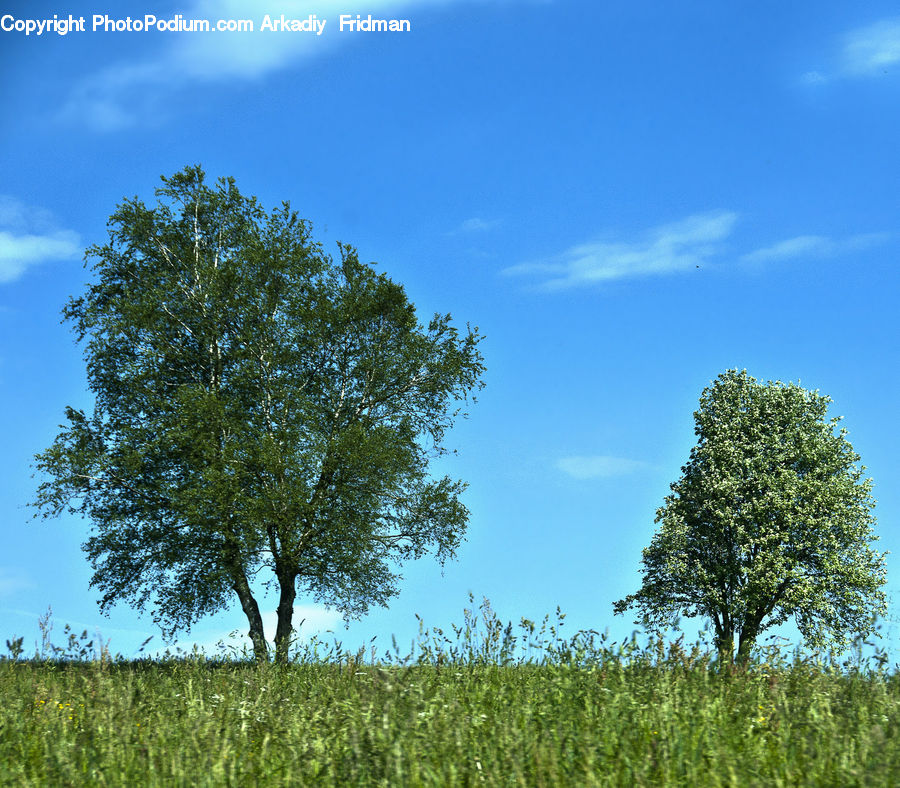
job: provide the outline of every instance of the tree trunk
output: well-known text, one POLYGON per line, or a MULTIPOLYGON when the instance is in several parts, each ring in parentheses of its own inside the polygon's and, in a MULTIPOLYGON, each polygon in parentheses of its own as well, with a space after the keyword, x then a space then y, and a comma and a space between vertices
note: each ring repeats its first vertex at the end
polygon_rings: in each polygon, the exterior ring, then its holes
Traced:
POLYGON ((269 656, 268 646, 265 639, 262 619, 257 601, 253 596, 246 578, 241 572, 235 581, 233 587, 239 598, 243 610, 248 619, 250 628, 249 633, 253 646, 255 659, 259 663, 268 662, 269 656))
POLYGON ((749 662, 752 649, 760 633, 760 629, 763 619, 771 612, 777 600, 777 596, 768 606, 764 606, 746 614, 740 633, 737 660, 740 665, 744 666, 749 662))
POLYGON ((733 652, 734 648, 733 637, 733 628, 731 620, 727 610, 720 610, 712 614, 712 617, 716 631, 715 644, 718 654, 720 665, 731 665, 733 662, 733 652))
POLYGON ((742 630, 739 639, 739 644, 737 658, 737 664, 744 666, 749 662, 751 651, 757 636, 757 631, 754 629, 747 631, 742 630))
POLYGON ((738 656, 738 663, 745 666, 749 661, 752 649, 760 632, 760 627, 763 619, 771 609, 771 607, 767 609, 758 609, 753 614, 746 617, 744 624, 741 629, 739 641, 738 656))
POLYGON ((730 632, 726 634, 717 635, 715 645, 718 653, 719 659, 721 665, 733 665, 734 651, 733 635, 730 632))
POLYGON ((275 638, 276 655, 274 660, 279 664, 287 664, 290 645, 293 632, 292 620, 294 603, 296 596, 296 576, 292 573, 279 574, 280 595, 277 611, 277 626, 275 638))

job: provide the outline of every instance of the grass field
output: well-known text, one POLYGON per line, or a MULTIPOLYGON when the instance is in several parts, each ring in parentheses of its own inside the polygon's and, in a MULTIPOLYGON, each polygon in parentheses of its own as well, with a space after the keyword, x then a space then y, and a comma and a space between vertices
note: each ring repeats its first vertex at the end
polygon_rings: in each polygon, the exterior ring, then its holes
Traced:
POLYGON ((879 661, 784 657, 774 650, 759 654, 748 670, 719 670, 705 648, 658 641, 642 647, 636 639, 616 644, 593 632, 562 639, 557 625, 522 623, 518 634, 501 624, 485 602, 480 615, 468 610, 465 623, 451 634, 423 628, 412 654, 349 652, 316 641, 297 650, 292 665, 255 665, 235 655, 214 659, 195 654, 132 661, 91 653, 85 640, 70 636, 66 650, 46 645, 34 658, 0 661, 0 782, 4 785, 239 785, 441 786, 752 785, 900 786, 900 677, 879 661))

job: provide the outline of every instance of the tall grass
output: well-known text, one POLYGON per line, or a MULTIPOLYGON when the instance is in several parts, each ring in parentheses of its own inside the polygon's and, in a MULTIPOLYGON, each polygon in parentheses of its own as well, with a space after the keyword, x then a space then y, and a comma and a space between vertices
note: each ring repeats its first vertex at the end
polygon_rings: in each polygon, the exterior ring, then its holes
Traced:
POLYGON ((200 654, 133 660, 118 659, 69 633, 69 645, 26 659, 0 661, 0 782, 4 785, 248 785, 435 786, 751 785, 882 786, 900 784, 900 678, 879 659, 847 661, 762 650, 745 670, 720 669, 705 646, 662 641, 610 643, 597 632, 581 632, 566 640, 560 633, 561 620, 504 626, 486 603, 448 633, 423 626, 412 652, 344 651, 340 645, 314 641, 295 649, 291 665, 255 665, 238 652, 213 658, 200 654))

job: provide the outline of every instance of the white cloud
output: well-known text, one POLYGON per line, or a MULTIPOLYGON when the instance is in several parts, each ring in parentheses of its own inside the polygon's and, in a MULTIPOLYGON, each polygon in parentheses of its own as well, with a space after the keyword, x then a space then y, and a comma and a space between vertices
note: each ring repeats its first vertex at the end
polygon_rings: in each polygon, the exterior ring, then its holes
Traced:
POLYGON ((478 217, 474 217, 464 221, 457 230, 457 232, 472 232, 485 231, 494 228, 499 224, 499 220, 484 220, 478 217))
POLYGON ((504 269, 502 273, 508 275, 530 275, 538 280, 538 290, 555 291, 627 278, 671 274, 718 263, 728 250, 730 258, 746 263, 770 263, 805 257, 825 258, 854 253, 885 243, 895 236, 886 232, 859 234, 843 238, 836 238, 820 235, 800 235, 742 254, 732 248, 726 250, 724 243, 731 235, 737 216, 734 212, 721 211, 691 216, 681 221, 657 227, 644 233, 640 239, 620 241, 600 241, 573 246, 564 252, 541 261, 523 263, 504 269))
MULTIPOLYGON (((187 25, 192 20, 251 20, 254 31, 205 33, 185 32, 176 34, 148 33, 145 39, 159 44, 151 58, 140 62, 119 62, 78 82, 63 104, 61 115, 64 119, 84 123, 97 131, 115 131, 165 118, 171 97, 183 88, 196 84, 256 79, 329 51, 337 45, 363 41, 366 35, 338 31, 340 14, 370 14, 375 18, 409 18, 415 26, 414 11, 446 5, 458 4, 464 0, 320 0, 312 5, 304 0, 285 0, 270 8, 253 0, 195 0, 190 6, 177 9, 187 25), (260 28, 266 14, 274 19, 305 19, 313 14, 326 23, 323 33, 264 31, 260 28)), ((467 0, 471 2, 501 2, 505 0, 467 0)))
POLYGON ((45 209, 27 205, 12 196, 0 194, 0 228, 22 232, 28 231, 33 232, 42 232, 56 230, 57 226, 51 212, 45 209))
POLYGON ((555 290, 631 277, 666 274, 688 270, 711 260, 721 249, 721 244, 731 233, 738 216, 733 212, 722 211, 695 215, 678 222, 657 227, 647 232, 639 240, 594 242, 575 246, 547 260, 517 265, 506 269, 503 273, 539 275, 543 280, 542 289, 555 290))
POLYGON ((32 208, 9 196, 0 196, 0 283, 10 282, 20 278, 29 267, 51 260, 60 260, 78 257, 81 250, 80 239, 77 233, 55 227, 49 213, 42 209, 32 208))
POLYGON ((800 79, 800 83, 807 85, 819 85, 828 82, 828 77, 819 71, 813 70, 803 74, 800 79))
POLYGON ((843 63, 845 72, 852 75, 870 75, 880 73, 887 68, 900 62, 900 19, 887 19, 851 32, 846 36, 843 51, 843 63))
POLYGON ((36 587, 35 583, 28 578, 21 570, 0 567, 0 597, 4 597, 11 596, 21 590, 31 589, 36 587))
POLYGON ((900 18, 891 18, 882 20, 868 26, 855 29, 842 36, 836 61, 826 72, 811 70, 800 76, 799 83, 811 87, 825 84, 839 78, 869 77, 883 74, 900 62, 900 18))
POLYGON ((784 240, 772 245, 755 250, 742 256, 742 261, 754 263, 765 262, 774 262, 803 257, 828 257, 862 250, 886 242, 891 236, 887 233, 871 233, 857 235, 842 239, 833 239, 825 236, 813 235, 804 235, 784 240))
POLYGON ((60 116, 65 120, 81 122, 98 131, 116 131, 134 126, 140 123, 157 122, 167 113, 162 98, 167 89, 171 91, 181 84, 168 62, 129 65, 120 63, 105 70, 92 74, 75 84, 60 111, 60 116))
POLYGON ((558 469, 576 479, 581 480, 599 478, 606 478, 625 475, 648 467, 645 462, 609 456, 573 456, 558 460, 556 464, 558 469))
POLYGON ((815 253, 829 253, 833 243, 823 236, 807 235, 788 239, 743 255, 742 259, 748 262, 762 262, 777 261, 815 253))

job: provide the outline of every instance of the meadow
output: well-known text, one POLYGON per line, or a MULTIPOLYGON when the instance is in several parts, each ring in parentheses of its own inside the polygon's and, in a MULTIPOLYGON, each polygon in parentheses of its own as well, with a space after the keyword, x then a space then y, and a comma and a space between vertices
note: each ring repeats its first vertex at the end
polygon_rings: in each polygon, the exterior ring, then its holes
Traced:
POLYGON ((848 660, 763 647, 746 668, 720 667, 702 641, 687 647, 681 639, 613 642, 595 631, 562 637, 563 617, 503 626, 486 601, 449 632, 424 627, 408 655, 395 644, 379 655, 377 645, 353 653, 316 639, 295 647, 290 665, 256 664, 232 648, 215 656, 177 653, 138 659, 111 657, 107 648, 67 631, 67 646, 53 646, 46 638, 33 657, 22 659, 21 640, 8 641, 11 655, 0 662, 0 785, 106 786, 303 785, 376 786, 795 786, 883 786, 900 784, 900 677, 881 654, 864 660, 860 647, 848 660))

